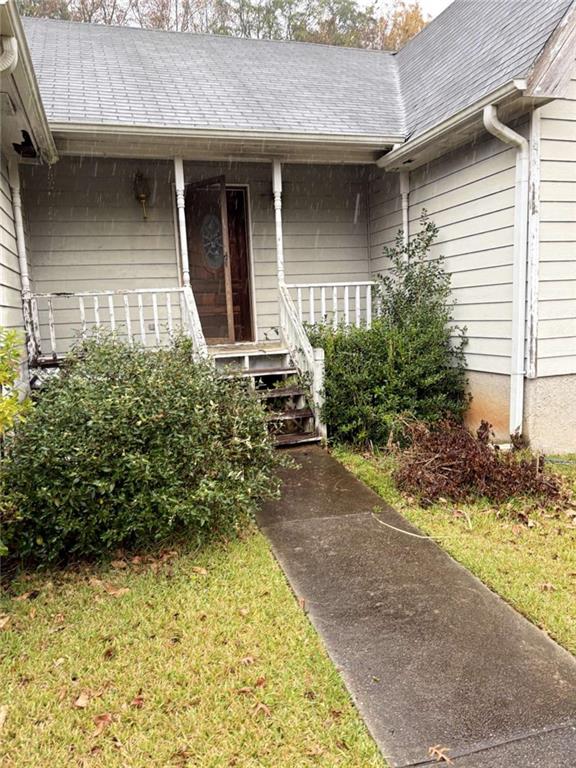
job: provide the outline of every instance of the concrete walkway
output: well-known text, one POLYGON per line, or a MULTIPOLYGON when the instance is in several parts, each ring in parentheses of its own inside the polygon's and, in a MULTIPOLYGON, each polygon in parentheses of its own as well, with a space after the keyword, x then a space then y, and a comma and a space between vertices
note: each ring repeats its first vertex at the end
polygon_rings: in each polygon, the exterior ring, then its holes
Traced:
POLYGON ((393 531, 379 524, 370 513, 378 506, 380 519, 405 530, 416 530, 319 447, 291 451, 301 468, 284 472, 283 498, 264 507, 258 519, 297 596, 301 599, 377 743, 392 766, 439 765, 429 758, 428 748, 440 743, 458 768, 574 768, 576 764, 576 661, 449 557, 435 543, 393 531))

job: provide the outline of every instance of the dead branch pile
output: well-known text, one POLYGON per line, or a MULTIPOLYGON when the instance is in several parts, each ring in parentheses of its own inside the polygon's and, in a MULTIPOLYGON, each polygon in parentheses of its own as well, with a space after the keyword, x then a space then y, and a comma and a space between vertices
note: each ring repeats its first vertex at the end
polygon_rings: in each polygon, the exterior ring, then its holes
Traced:
POLYGON ((449 421, 441 421, 431 426, 418 422, 408 425, 410 445, 401 455, 395 478, 398 488, 417 497, 424 507, 440 499, 462 502, 483 496, 495 503, 502 503, 516 497, 528 497, 542 505, 561 500, 564 492, 561 479, 545 469, 544 457, 524 451, 502 451, 492 442, 493 434, 490 423, 482 422, 475 436, 462 425, 449 421))

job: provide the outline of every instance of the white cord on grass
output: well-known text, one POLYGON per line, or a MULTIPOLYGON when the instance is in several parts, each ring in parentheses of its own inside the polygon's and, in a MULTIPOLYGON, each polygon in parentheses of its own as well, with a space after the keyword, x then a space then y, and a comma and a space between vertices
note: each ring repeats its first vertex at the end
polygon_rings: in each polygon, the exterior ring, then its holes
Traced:
POLYGON ((410 536, 420 539, 435 541, 433 537, 425 535, 416 534, 396 527, 379 519, 373 511, 371 516, 379 523, 384 526, 396 531, 404 534, 410 536))

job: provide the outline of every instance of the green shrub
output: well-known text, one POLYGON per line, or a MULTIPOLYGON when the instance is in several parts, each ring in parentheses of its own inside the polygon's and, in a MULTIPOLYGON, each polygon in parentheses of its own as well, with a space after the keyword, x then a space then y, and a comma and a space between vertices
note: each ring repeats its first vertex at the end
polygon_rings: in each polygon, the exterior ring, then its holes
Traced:
POLYGON ((12 554, 47 561, 74 556, 95 556, 114 548, 142 546, 182 531, 200 539, 209 534, 232 534, 249 520, 258 499, 270 495, 276 487, 273 471, 279 460, 268 437, 262 408, 242 381, 218 378, 212 366, 193 362, 189 340, 177 340, 170 350, 152 352, 108 338, 90 340, 75 351, 60 374, 45 385, 29 418, 17 427, 2 467, 4 533, 12 554))
POLYGON ((0 327, 0 440, 7 431, 11 430, 16 422, 23 418, 29 407, 29 402, 28 398, 23 399, 16 386, 18 378, 19 366, 22 355, 22 351, 20 334, 16 330, 0 327))
POLYGON ((386 275, 380 277, 374 294, 381 311, 370 328, 316 326, 309 328, 312 344, 324 348, 326 364, 324 417, 333 440, 358 444, 384 444, 401 422, 400 415, 432 422, 449 414, 454 418, 461 417, 467 405, 464 351, 465 332, 452 324, 453 303, 450 297, 450 279, 444 270, 442 258, 430 260, 429 249, 437 235, 435 224, 423 217, 421 231, 405 246, 399 232, 394 248, 384 249, 390 265, 386 275))

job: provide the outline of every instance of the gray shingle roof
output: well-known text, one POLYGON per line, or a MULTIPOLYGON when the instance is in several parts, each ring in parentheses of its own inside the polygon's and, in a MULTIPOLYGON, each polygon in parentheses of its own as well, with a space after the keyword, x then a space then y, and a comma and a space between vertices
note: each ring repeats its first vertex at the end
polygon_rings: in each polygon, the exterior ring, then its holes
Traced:
POLYGON ((526 75, 554 29, 573 0, 455 0, 452 4, 397 54, 408 135, 415 136, 512 80, 526 75))
POLYGON ((383 137, 415 136, 511 80, 525 76, 572 0, 456 0, 397 54, 291 42, 250 40, 216 36, 156 31, 27 18, 23 21, 46 112, 51 123, 89 123, 160 127, 383 137))
POLYGON ((403 115, 393 54, 291 42, 250 40, 225 37, 102 26, 53 20, 24 18, 24 24, 45 107, 50 122, 99 123, 118 123, 142 126, 159 126, 369 136, 397 136, 403 134, 403 115))

